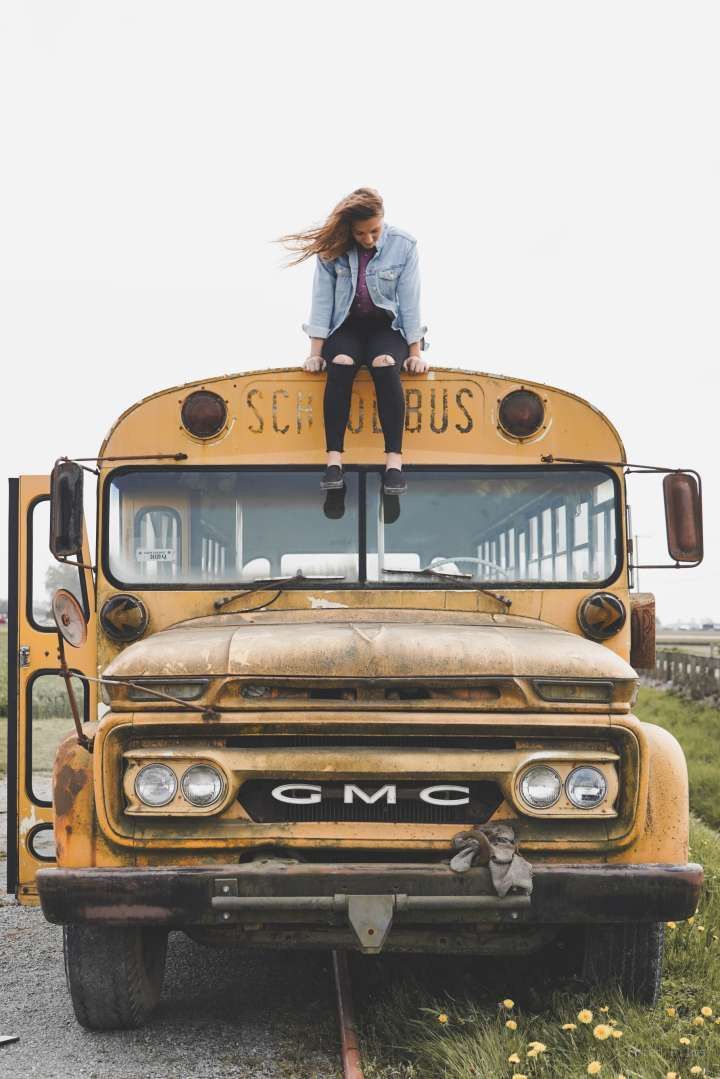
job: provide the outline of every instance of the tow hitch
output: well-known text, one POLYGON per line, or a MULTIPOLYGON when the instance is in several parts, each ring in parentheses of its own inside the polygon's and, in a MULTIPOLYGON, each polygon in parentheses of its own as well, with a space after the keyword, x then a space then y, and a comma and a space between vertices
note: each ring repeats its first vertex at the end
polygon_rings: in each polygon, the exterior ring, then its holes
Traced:
POLYGON ((215 893, 211 900, 212 909, 220 914, 222 921, 249 914, 256 918, 265 914, 275 920, 284 912, 322 913, 346 919, 352 929, 361 951, 366 954, 380 954, 396 914, 442 913, 449 916, 478 912, 478 916, 505 914, 512 920, 517 919, 519 910, 527 910, 530 906, 530 897, 525 895, 510 895, 503 898, 488 895, 466 896, 412 896, 405 894, 337 894, 330 896, 238 896, 238 883, 236 878, 218 878, 215 882, 215 893))

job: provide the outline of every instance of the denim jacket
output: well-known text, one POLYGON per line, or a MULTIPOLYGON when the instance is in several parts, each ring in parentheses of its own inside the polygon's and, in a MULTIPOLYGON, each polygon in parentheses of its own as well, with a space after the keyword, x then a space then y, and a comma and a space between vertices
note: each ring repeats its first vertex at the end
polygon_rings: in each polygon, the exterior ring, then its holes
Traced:
MULTIPOLYGON (((385 222, 376 246, 376 253, 367 264, 366 277, 369 294, 374 304, 393 314, 392 328, 400 331, 409 345, 420 340, 422 349, 430 348, 424 337, 428 328, 420 323, 420 281, 416 240, 408 233, 385 222)), ((331 261, 326 261, 317 255, 313 285, 312 302, 309 322, 302 325, 303 330, 311 338, 326 338, 339 327, 348 315, 356 291, 358 267, 357 248, 353 245, 350 250, 331 261)))

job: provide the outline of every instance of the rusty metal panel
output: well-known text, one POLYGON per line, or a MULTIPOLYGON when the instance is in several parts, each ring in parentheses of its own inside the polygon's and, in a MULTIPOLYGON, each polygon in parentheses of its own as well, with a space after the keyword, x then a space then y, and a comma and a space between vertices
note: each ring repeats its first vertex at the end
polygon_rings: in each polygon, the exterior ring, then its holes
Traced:
POLYGON ((631 609, 631 641, 630 664, 635 670, 647 670, 655 668, 656 630, 655 597, 650 593, 631 593, 630 597, 631 609))

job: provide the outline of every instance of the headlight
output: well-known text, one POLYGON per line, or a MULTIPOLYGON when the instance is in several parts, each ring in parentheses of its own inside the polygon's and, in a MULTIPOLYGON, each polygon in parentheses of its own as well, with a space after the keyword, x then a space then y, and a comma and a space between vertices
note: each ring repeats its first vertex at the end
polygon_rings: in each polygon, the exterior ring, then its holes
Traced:
POLYGON ((135 791, 140 801, 153 807, 158 807, 166 805, 174 798, 177 791, 177 779, 173 770, 165 765, 159 764, 153 764, 143 767, 137 774, 135 781, 135 791))
POLYGON ((166 698, 160 695, 173 697, 184 701, 195 700, 202 696, 208 686, 208 681, 203 679, 173 682, 167 682, 152 680, 139 679, 134 681, 136 685, 128 686, 128 699, 135 701, 145 701, 163 704, 166 698))
POLYGON ((534 685, 537 693, 543 700, 552 702, 607 703, 611 701, 613 693, 613 683, 608 681, 567 681, 535 680, 534 685))
POLYGON ((596 807, 605 799, 607 792, 607 781, 602 772, 596 768, 589 766, 580 766, 572 771, 567 778, 565 786, 568 799, 577 807, 591 809, 596 807))
POLYGON ((544 766, 536 766, 527 770, 522 777, 519 787, 522 798, 531 807, 537 809, 547 808, 554 804, 560 796, 562 785, 559 775, 551 768, 544 766))
POLYGON ((186 770, 182 778, 181 785, 184 796, 190 803, 196 806, 207 806, 218 800, 223 794, 225 787, 224 777, 217 769, 209 765, 195 765, 186 770))

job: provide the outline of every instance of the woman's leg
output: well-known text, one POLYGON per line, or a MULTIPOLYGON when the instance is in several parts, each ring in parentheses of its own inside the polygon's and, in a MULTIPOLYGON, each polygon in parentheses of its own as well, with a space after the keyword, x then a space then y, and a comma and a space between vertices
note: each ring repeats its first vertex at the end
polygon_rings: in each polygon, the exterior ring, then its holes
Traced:
POLYGON ((354 327, 345 321, 326 341, 321 352, 327 367, 327 377, 323 402, 323 416, 325 423, 325 444, 327 451, 327 469, 321 485, 325 490, 342 487, 342 453, 344 446, 345 429, 348 425, 352 393, 363 341, 354 327))
POLYGON ((344 438, 350 411, 352 387, 357 370, 362 343, 357 333, 350 327, 343 324, 325 342, 321 352, 327 364, 327 375, 323 405, 323 409, 326 438, 326 448, 328 452, 327 465, 341 465, 341 457, 344 447, 344 438))
POLYGON ((386 467, 400 469, 402 462, 401 456, 405 414, 405 396, 400 377, 402 365, 408 354, 408 346, 401 334, 389 328, 382 328, 371 334, 368 340, 369 369, 374 382, 378 407, 378 413, 385 440, 386 467))
POLYGON ((340 354, 327 363, 327 378, 324 396, 323 409, 326 438, 326 448, 328 452, 328 464, 340 464, 344 445, 344 437, 350 413, 352 387, 358 366, 350 355, 340 354))

